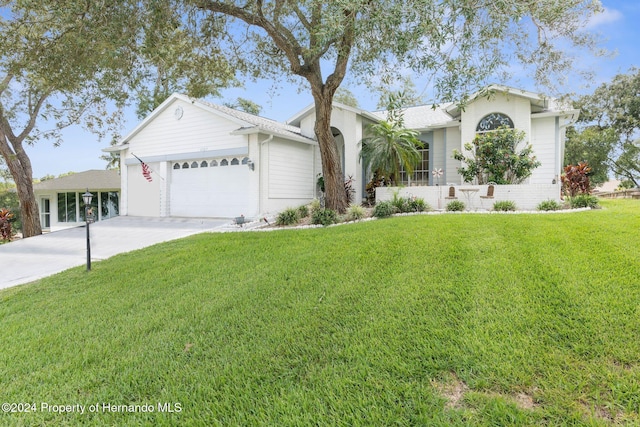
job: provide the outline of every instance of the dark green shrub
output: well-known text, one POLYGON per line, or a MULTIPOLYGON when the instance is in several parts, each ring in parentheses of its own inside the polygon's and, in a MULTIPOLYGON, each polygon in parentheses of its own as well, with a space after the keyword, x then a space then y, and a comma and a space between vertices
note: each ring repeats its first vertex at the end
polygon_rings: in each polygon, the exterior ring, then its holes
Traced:
POLYGON ((384 201, 376 204, 373 211, 373 216, 380 218, 388 217, 392 215, 397 212, 396 208, 392 202, 393 201, 384 201))
POLYGON ((540 203, 537 207, 538 210, 543 211, 554 211, 559 210, 563 207, 562 206, 561 204, 554 200, 548 200, 540 203))
POLYGON ((457 211, 463 211, 465 208, 465 203, 459 200, 455 200, 450 202, 446 205, 446 211, 452 212, 457 211))
POLYGON ((298 208, 298 214, 299 218, 305 218, 305 217, 309 216, 309 208, 307 205, 303 205, 299 207, 298 208))
POLYGON ((293 208, 289 208, 279 213, 276 219, 276 225, 284 226, 297 224, 299 220, 298 209, 293 208))
POLYGON ((587 194, 580 194, 569 198, 569 203, 571 208, 575 209, 580 208, 597 208, 599 205, 598 198, 595 196, 587 194))
POLYGON ((430 208, 428 204, 421 198, 414 198, 410 200, 409 199, 408 205, 410 213, 411 212, 421 212, 430 210, 430 208))
POLYGON ((393 198, 391 202, 394 207, 395 207, 397 213, 398 212, 405 213, 410 211, 409 206, 409 199, 402 197, 401 198, 397 192, 393 194, 393 198))
POLYGON ((312 217, 312 224, 320 224, 326 226, 333 224, 337 222, 337 215, 335 211, 330 209, 324 208, 326 209, 320 209, 313 212, 312 217))
POLYGON ((516 210, 516 206, 515 202, 506 200, 508 201, 498 201, 494 203, 493 208, 496 211, 514 211, 516 210))
POLYGON ((363 207, 359 205, 350 205, 348 209, 347 210, 346 219, 349 221, 356 221, 362 219, 365 215, 365 211, 363 207))

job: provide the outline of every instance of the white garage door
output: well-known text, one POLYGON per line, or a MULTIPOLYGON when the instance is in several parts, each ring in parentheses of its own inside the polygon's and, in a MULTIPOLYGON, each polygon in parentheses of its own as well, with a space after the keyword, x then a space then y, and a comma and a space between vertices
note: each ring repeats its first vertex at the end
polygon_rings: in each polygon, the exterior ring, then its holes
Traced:
POLYGON ((249 168, 235 159, 210 161, 197 161, 181 162, 173 165, 171 172, 170 197, 170 215, 188 217, 236 217, 249 212, 249 168))

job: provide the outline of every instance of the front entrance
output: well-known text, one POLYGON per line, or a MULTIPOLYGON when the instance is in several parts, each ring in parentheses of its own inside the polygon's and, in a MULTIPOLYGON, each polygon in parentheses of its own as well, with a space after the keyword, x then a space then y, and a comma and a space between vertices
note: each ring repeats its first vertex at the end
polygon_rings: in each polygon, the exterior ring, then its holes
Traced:
POLYGON ((50 229, 51 224, 50 223, 50 198, 42 198, 40 205, 40 215, 41 227, 44 229, 50 229))

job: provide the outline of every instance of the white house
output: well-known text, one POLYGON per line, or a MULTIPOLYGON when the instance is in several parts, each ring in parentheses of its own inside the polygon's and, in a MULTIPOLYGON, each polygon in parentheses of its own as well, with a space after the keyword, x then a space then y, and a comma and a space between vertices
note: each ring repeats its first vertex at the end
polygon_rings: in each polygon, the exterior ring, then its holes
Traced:
POLYGON ((77 226, 85 223, 85 207, 83 203, 82 195, 88 190, 93 196, 91 206, 94 220, 99 221, 119 215, 119 205, 121 180, 117 170, 90 170, 40 182, 34 185, 34 193, 39 207, 41 226, 45 231, 54 231, 77 226))
MULTIPOLYGON (((254 218, 306 203, 317 196, 317 178, 321 171, 321 159, 313 131, 315 115, 313 106, 308 107, 284 123, 278 122, 175 93, 167 99, 118 144, 104 150, 120 152, 122 161, 120 214, 133 216, 226 217, 244 216, 254 218), (148 167, 148 180, 143 173, 143 167, 148 167)), ((528 184, 541 190, 524 191, 526 198, 539 201, 559 197, 561 167, 564 154, 565 127, 577 118, 579 111, 563 107, 554 100, 534 93, 501 86, 491 86, 471 97, 463 110, 453 103, 434 107, 430 105, 407 108, 404 113, 406 127, 418 130, 425 145, 422 162, 410 177, 403 173, 405 190, 417 194, 439 184, 463 184, 457 170, 461 164, 452 157, 453 149, 462 150, 465 142, 470 142, 478 131, 486 131, 503 124, 522 130, 542 164, 528 180, 528 184), (442 178, 433 178, 433 169, 443 169, 442 178)), ((359 158, 360 142, 365 135, 367 125, 384 118, 385 112, 374 113, 335 103, 331 121, 345 176, 355 179, 356 201, 362 200, 369 176, 359 158)))

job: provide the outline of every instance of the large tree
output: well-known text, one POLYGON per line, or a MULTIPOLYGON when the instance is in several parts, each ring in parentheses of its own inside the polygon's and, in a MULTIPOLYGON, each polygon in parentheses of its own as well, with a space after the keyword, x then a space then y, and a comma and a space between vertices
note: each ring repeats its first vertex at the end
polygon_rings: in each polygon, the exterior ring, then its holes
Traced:
POLYGON ((615 76, 610 83, 605 83, 598 87, 592 95, 582 96, 575 105, 582 110, 576 132, 568 133, 568 141, 565 162, 576 164, 581 161, 586 161, 593 168, 597 178, 595 182, 601 181, 603 175, 609 170, 619 177, 633 182, 636 186, 640 186, 640 140, 637 139, 640 132, 640 69, 631 69, 629 73, 615 76))
POLYGON ((593 46, 593 38, 580 31, 592 14, 600 9, 599 1, 574 0, 546 2, 526 0, 497 1, 491 0, 345 0, 324 1, 314 0, 186 0, 204 11, 203 27, 206 31, 214 28, 226 37, 227 52, 236 56, 235 62, 251 75, 298 76, 308 85, 314 100, 316 118, 315 131, 321 154, 327 206, 342 211, 348 203, 344 193, 338 150, 332 135, 330 121, 332 99, 349 71, 375 86, 403 75, 406 70, 417 72, 432 80, 437 96, 444 100, 456 99, 484 84, 497 70, 504 69, 516 62, 534 66, 536 79, 544 83, 553 82, 555 78, 565 74, 571 61, 557 46, 593 46))
POLYGON ((128 86, 140 13, 136 4, 106 2, 41 0, 36 2, 0 1, 0 120, 0 152, 15 183, 20 202, 24 236, 28 237, 42 233, 32 183, 33 173, 30 159, 25 151, 25 144, 32 144, 40 140, 48 140, 57 145, 61 142, 60 130, 69 125, 82 122, 89 131, 106 132, 116 123, 113 115, 107 112, 110 100, 119 106, 126 97, 123 89, 128 86))

